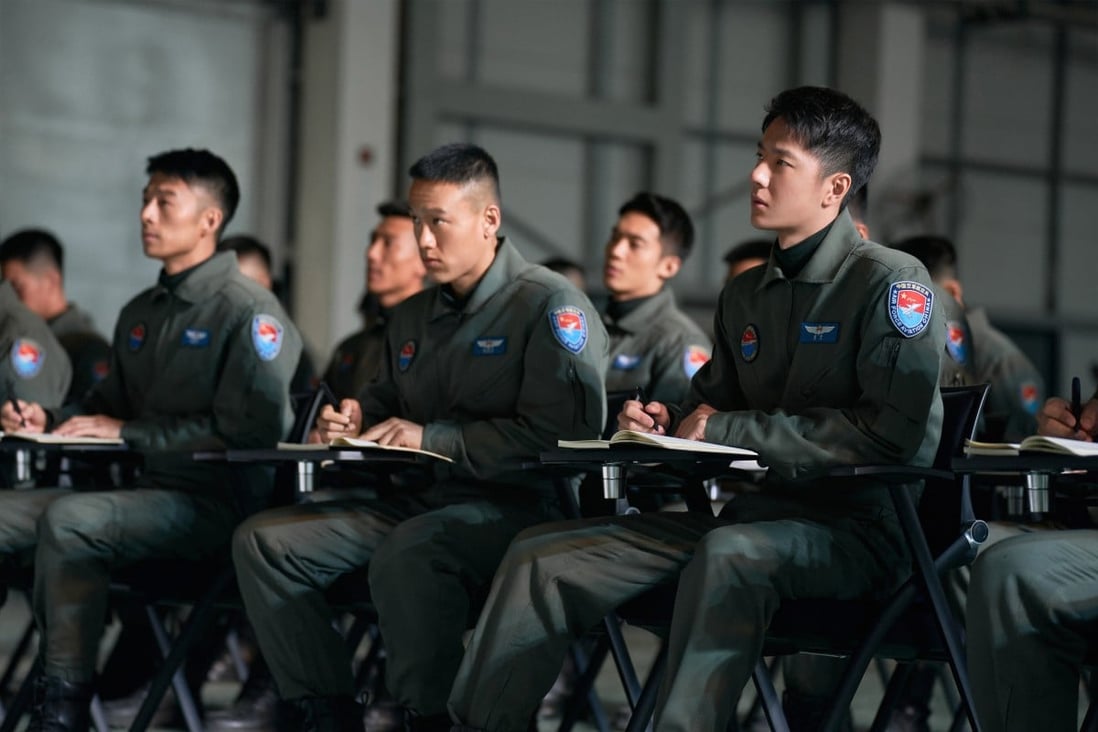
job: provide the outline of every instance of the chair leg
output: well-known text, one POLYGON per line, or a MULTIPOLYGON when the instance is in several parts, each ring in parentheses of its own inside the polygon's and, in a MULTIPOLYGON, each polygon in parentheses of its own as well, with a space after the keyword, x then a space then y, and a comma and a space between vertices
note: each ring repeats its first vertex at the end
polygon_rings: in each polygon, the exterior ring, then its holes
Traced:
MULTIPOLYGON (((751 726, 762 710, 762 696, 756 692, 755 696, 743 718, 741 726, 746 728, 751 726)), ((772 656, 766 664, 767 672, 771 681, 775 678, 781 662, 781 656, 772 656)))
POLYGON ((659 687, 662 682, 666 670, 668 649, 666 642, 661 644, 660 649, 647 678, 643 689, 631 716, 626 732, 640 732, 644 730, 651 732, 653 723, 652 719, 658 694, 659 687))
POLYGON ((13 679, 18 666, 26 655, 36 632, 36 625, 32 617, 28 622, 15 647, 12 652, 8 662, 0 679, 0 694, 6 693, 13 679))
POLYGON ((762 710, 772 732, 791 732, 782 707, 781 700, 774 686, 771 670, 767 667, 764 660, 760 658, 755 667, 752 676, 762 710))
MULTIPOLYGON (((175 693, 187 727, 188 732, 201 732, 202 728, 201 720, 186 680, 181 664, 175 670, 171 677, 171 685, 175 693)), ((146 604, 145 609, 148 622, 152 630, 159 651, 165 659, 171 651, 171 642, 163 623, 154 606, 146 604)), ((138 726, 136 720, 131 727, 131 732, 143 732, 143 728, 138 726)), ((159 705, 162 694, 156 697, 153 704, 153 708, 159 705)), ((143 708, 152 695, 152 688, 143 702, 143 708)))
POLYGON ((107 722, 102 702, 96 694, 90 702, 90 715, 93 726, 97 732, 109 732, 110 726, 107 722))
POLYGON ((1079 732, 1098 732, 1098 701, 1092 701, 1088 709, 1079 732))
POLYGON ((8 706, 7 711, 0 726, 0 732, 14 732, 23 716, 30 708, 32 704, 33 692, 35 681, 42 672, 42 667, 37 656, 31 667, 13 699, 8 706))
POLYGON ((604 618, 603 623, 610 646, 610 651, 616 666, 631 709, 635 709, 640 695, 640 683, 622 634, 620 619, 612 613, 604 618))
POLYGON ((593 723, 600 732, 606 732, 610 728, 608 717, 594 688, 594 681, 605 660, 610 648, 609 640, 604 636, 599 636, 589 656, 579 642, 573 644, 570 650, 577 675, 574 686, 572 697, 564 704, 558 732, 570 732, 579 720, 581 711, 586 707, 590 711, 593 723))
POLYGON ((885 692, 879 706, 869 732, 884 732, 889 722, 897 702, 901 698, 907 687, 914 669, 914 663, 897 663, 895 668, 885 688, 885 692))

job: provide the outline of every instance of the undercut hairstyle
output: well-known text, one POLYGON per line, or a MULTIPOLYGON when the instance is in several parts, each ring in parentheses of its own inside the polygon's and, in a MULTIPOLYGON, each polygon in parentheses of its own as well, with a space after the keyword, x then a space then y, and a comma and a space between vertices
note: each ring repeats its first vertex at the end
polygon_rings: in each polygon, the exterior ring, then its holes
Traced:
POLYGON ((466 143, 451 143, 437 148, 422 157, 413 164, 409 170, 409 175, 415 180, 463 185, 474 183, 487 183, 496 204, 501 205, 500 183, 497 165, 493 158, 484 150, 478 146, 466 143))
POLYGON ((204 149, 187 148, 164 152, 149 158, 146 170, 147 175, 159 174, 180 179, 191 186, 201 186, 213 196, 223 214, 219 235, 232 218, 239 203, 240 193, 236 177, 229 165, 223 159, 204 149))
POLYGON ((903 239, 893 244, 891 247, 915 257, 927 268, 928 272, 933 280, 957 277, 957 259, 955 247, 951 241, 945 237, 934 235, 921 235, 903 239))
POLYGON ((881 134, 877 121, 861 106, 848 96, 838 91, 822 87, 805 86, 784 91, 774 97, 767 106, 762 128, 764 132, 774 120, 781 118, 789 128, 794 140, 818 159, 823 177, 844 171, 851 176, 851 186, 843 203, 844 207, 853 193, 862 188, 868 181, 877 163, 881 140, 881 134))
POLYGON ((257 256, 262 260, 268 272, 272 272, 272 257, 269 247, 257 239, 247 235, 235 235, 221 240, 217 247, 217 251, 233 251, 237 257, 250 256, 257 256))
POLYGON ((659 229, 665 255, 673 255, 685 260, 691 251, 694 239, 694 228, 691 218, 679 203, 669 198, 650 192, 638 192, 618 210, 619 217, 629 213, 640 213, 655 222, 659 229))
POLYGON ((731 249, 724 255, 723 260, 726 264, 731 265, 747 260, 756 259, 769 260, 773 240, 763 239, 749 239, 738 244, 731 249))
POLYGON ((850 214, 856 222, 867 223, 868 203, 868 183, 847 196, 847 206, 850 214))
POLYGON ((375 208, 378 214, 381 218, 390 217, 398 217, 412 219, 412 212, 408 203, 402 200, 384 201, 375 208))
POLYGON ((49 231, 42 229, 24 229, 11 234, 0 243, 0 263, 15 261, 22 263, 27 269, 38 271, 45 267, 55 269, 63 274, 64 251, 60 241, 49 231))

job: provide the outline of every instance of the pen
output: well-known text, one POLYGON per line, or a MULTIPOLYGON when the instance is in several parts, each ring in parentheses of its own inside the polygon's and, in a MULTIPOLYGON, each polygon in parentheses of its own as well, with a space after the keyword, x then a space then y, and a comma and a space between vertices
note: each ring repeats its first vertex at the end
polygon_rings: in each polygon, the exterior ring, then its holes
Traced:
POLYGON ((1081 383, 1079 377, 1073 377, 1071 387, 1071 410, 1076 423, 1077 428, 1081 415, 1081 383))
POLYGON ((9 396, 9 401, 15 412, 20 417, 20 428, 26 428, 26 421, 15 395, 14 384, 9 380, 7 384, 9 396))
POLYGON ((640 401, 642 405, 646 405, 648 401, 643 386, 637 386, 634 392, 633 399, 636 401, 640 401))

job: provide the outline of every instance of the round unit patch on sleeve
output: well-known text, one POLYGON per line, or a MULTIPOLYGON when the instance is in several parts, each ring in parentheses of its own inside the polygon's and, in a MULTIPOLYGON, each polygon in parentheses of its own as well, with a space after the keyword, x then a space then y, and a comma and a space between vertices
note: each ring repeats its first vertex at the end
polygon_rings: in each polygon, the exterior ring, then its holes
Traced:
POLYGON ((567 350, 575 354, 582 352, 588 340, 588 333, 586 319, 584 312, 575 306, 562 306, 554 309, 549 313, 549 317, 553 334, 560 344, 567 350))
POLYGON ((19 338, 14 341, 10 354, 11 362, 14 370, 18 376, 24 379, 32 379, 41 372, 46 356, 45 350, 34 340, 27 338, 19 338))
POLYGON ((692 345, 687 347, 683 359, 683 364, 685 373, 688 378, 692 378, 703 365, 710 360, 710 353, 708 349, 702 346, 692 345))
POLYGON ((1041 402, 1040 397, 1040 393, 1037 384, 1033 382, 1024 382, 1020 387, 1020 393, 1022 405, 1026 412, 1032 415, 1036 415, 1041 402))
POLYGON ((955 321, 947 321, 946 326, 946 346, 948 354, 958 363, 964 365, 968 360, 964 329, 962 325, 955 321))
POLYGON ((933 301, 933 294, 928 287, 913 281, 900 281, 892 283, 889 291, 887 307, 889 317, 892 323, 901 334, 908 338, 914 337, 924 331, 931 320, 933 301))
POLYGON ((280 352, 283 343, 284 329, 279 320, 270 314, 259 314, 254 317, 251 331, 253 344, 258 355, 263 361, 270 361, 276 358, 280 352))

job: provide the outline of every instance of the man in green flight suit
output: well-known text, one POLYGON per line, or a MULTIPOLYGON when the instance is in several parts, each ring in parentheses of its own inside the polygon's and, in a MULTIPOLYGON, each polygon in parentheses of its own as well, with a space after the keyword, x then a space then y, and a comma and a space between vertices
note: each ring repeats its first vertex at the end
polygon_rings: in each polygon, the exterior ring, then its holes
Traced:
POLYGON ((641 386, 650 398, 658 401, 677 402, 686 396, 692 376, 709 359, 711 350, 709 339, 699 327, 676 306, 674 295, 667 283, 677 275, 692 246, 694 233, 692 223, 686 211, 674 200, 652 193, 643 192, 635 195, 619 209, 619 217, 606 244, 603 281, 611 297, 602 316, 610 338, 610 364, 606 380, 607 392, 633 391, 641 386))
POLYGON ((365 316, 364 328, 338 343, 323 378, 338 399, 355 398, 377 373, 383 354, 385 330, 388 313, 399 303, 423 289, 424 267, 418 251, 410 210, 405 202, 391 201, 376 206, 381 220, 372 232, 366 254, 366 283, 371 309, 365 316))
POLYGON ((758 493, 740 494, 716 517, 695 513, 651 513, 539 526, 518 535, 505 556, 455 682, 449 705, 458 729, 523 730, 573 638, 624 602, 682 574, 669 641, 668 674, 657 705, 657 730, 724 730, 758 658, 767 622, 783 597, 858 597, 891 590, 903 578, 906 561, 900 529, 884 486, 811 479, 820 469, 857 462, 931 463, 941 430, 942 408, 937 383, 943 330, 925 270, 915 259, 861 239, 843 208, 847 195, 865 183, 875 164, 881 138, 876 121, 850 98, 830 89, 804 87, 780 93, 769 105, 751 179, 751 221, 755 227, 777 233, 777 246, 768 265, 744 272, 726 285, 717 307, 714 358, 701 368, 682 407, 627 401, 619 420, 621 427, 757 449, 770 474, 758 493))
MULTIPOLYGON (((164 263, 157 285, 137 295, 121 311, 113 338, 111 371, 78 403, 58 412, 30 402, 22 405, 29 429, 76 437, 121 438, 145 455, 144 468, 133 490, 62 494, 46 506, 36 528, 34 611, 42 637, 39 653, 44 672, 36 687, 30 730, 86 731, 99 641, 105 620, 111 570, 141 559, 201 559, 221 556, 239 519, 263 500, 271 485, 263 468, 230 472, 226 467, 194 462, 185 453, 197 449, 272 447, 292 422, 288 391, 290 378, 300 355, 301 339, 272 295, 239 273, 232 253, 214 254, 218 237, 235 210, 239 197, 235 176, 225 161, 205 150, 184 149, 165 152, 149 159, 141 213, 142 242, 146 255, 164 263)), ((8 516, 24 492, 0 494, 0 516, 8 516)), ((14 427, 19 416, 5 404, 0 417, 5 430, 14 427)))
POLYGON ((63 271, 64 251, 61 244, 53 234, 41 229, 25 229, 10 235, 0 245, 0 269, 4 280, 10 281, 20 298, 27 307, 45 320, 67 353, 73 369, 73 379, 64 402, 69 403, 82 398, 93 385, 104 378, 109 367, 109 344, 95 328, 91 316, 77 305, 69 301, 65 293, 63 271))
MULTIPOLYGON (((64 401, 72 379, 72 371, 69 358, 45 321, 26 307, 19 298, 10 281, 5 280, 0 283, 0 398, 5 403, 12 399, 58 406, 64 401)), ((16 419, 7 430, 14 431, 21 428, 16 419)))
POLYGON ((369 581, 387 651, 387 686, 403 709, 398 719, 378 720, 394 729, 449 729, 446 700, 463 652, 463 633, 510 540, 523 528, 561 516, 550 476, 520 468, 562 438, 597 438, 604 424, 607 336, 591 303, 564 278, 524 259, 510 242, 496 236, 502 222, 496 163, 482 148, 456 143, 436 149, 412 165, 409 197, 420 254, 429 275, 438 285, 409 298, 391 312, 381 373, 357 398, 323 410, 317 424, 323 439, 355 434, 384 444, 427 450, 452 458, 419 481, 406 481, 371 500, 358 498, 266 511, 244 522, 234 535, 233 556, 245 605, 282 697, 304 707, 312 719, 305 728, 324 731, 363 730, 362 710, 352 701, 353 681, 347 647, 331 623, 323 592, 340 576, 369 564, 369 581))

